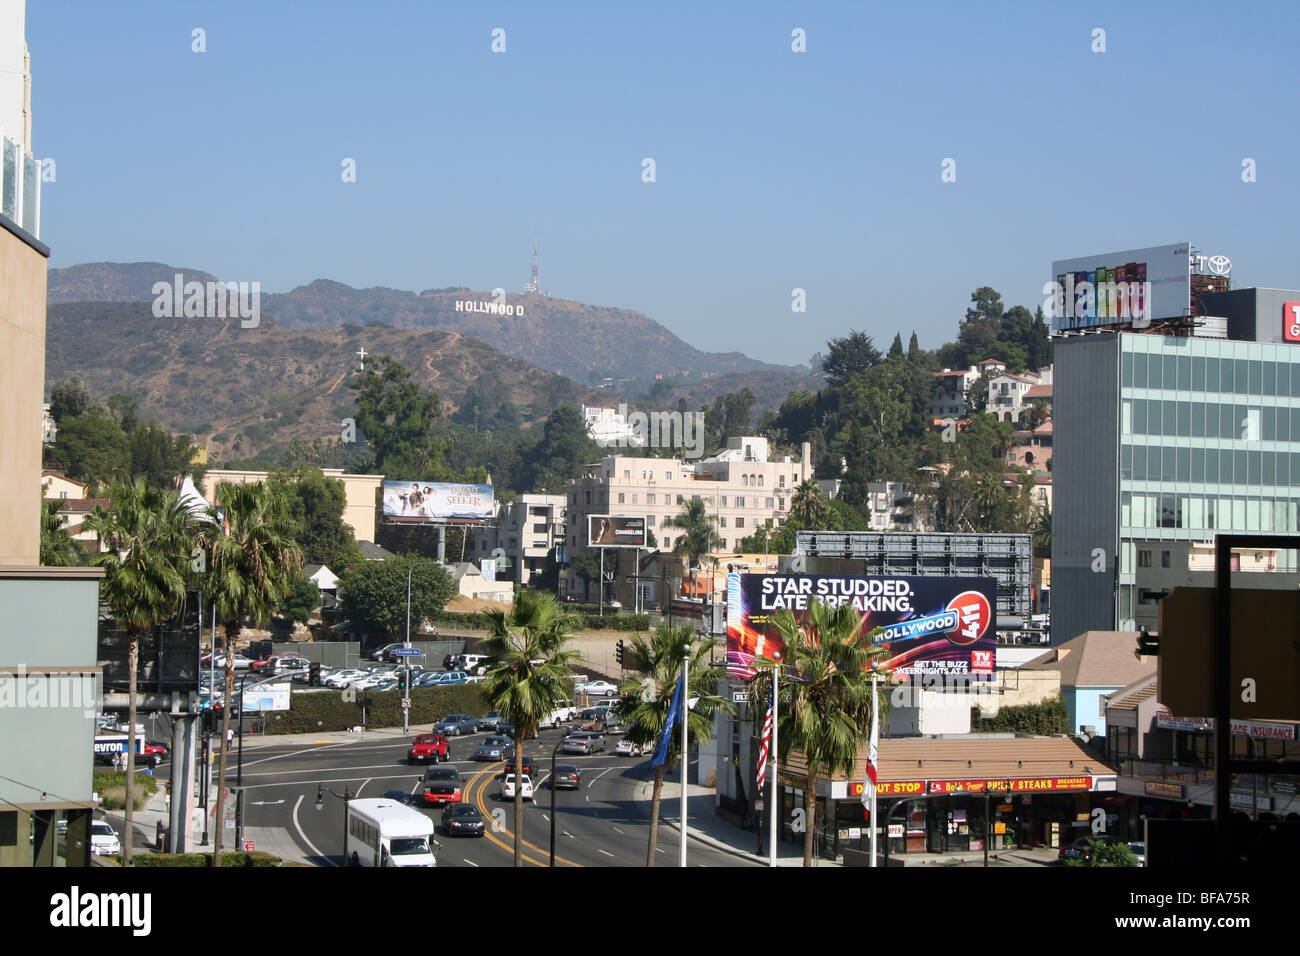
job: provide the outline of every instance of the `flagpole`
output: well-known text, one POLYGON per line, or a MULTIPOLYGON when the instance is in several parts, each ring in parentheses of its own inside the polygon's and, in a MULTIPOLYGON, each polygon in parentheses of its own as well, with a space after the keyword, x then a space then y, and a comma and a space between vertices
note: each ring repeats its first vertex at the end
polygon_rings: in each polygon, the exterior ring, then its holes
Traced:
POLYGON ((873 715, 868 757, 869 761, 870 796, 869 809, 870 861, 869 866, 873 868, 877 866, 877 796, 876 774, 874 768, 877 759, 878 735, 878 710, 877 677, 874 672, 872 677, 873 715))
POLYGON ((687 782, 688 776, 688 704, 687 695, 690 652, 690 642, 684 644, 684 655, 681 678, 682 682, 680 701, 680 715, 682 735, 681 740, 681 828, 680 864, 683 868, 687 866, 687 842, 688 796, 687 782))
POLYGON ((778 693, 780 652, 773 652, 774 661, 772 675, 772 726, 769 759, 771 766, 771 792, 769 850, 769 867, 777 867, 778 800, 778 784, 777 780, 779 756, 778 741, 778 713, 779 697, 778 693))

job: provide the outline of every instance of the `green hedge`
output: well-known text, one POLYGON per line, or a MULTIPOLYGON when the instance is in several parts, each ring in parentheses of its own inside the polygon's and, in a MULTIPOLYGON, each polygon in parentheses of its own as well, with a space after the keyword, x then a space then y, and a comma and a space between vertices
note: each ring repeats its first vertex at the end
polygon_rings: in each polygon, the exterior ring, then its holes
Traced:
POLYGON ((1037 704, 1002 707, 994 718, 978 718, 978 707, 972 710, 972 731, 978 733, 1011 732, 1038 735, 1049 735, 1068 731, 1066 724, 1066 706, 1062 696, 1058 694, 1052 698, 1037 704))
POLYGON ((596 615, 581 615, 584 629, 601 630, 609 630, 633 632, 647 632, 650 628, 650 616, 646 614, 619 614, 602 616, 596 615))
MULTIPOLYGON (((133 855, 132 862, 135 867, 161 867, 210 868, 212 864, 212 854, 153 854, 144 853, 133 855)), ((222 851, 222 867, 275 867, 287 864, 278 857, 264 852, 222 851)))
MULTIPOLYGON (((650 627, 650 614, 608 614, 601 616, 593 610, 589 612, 580 609, 575 614, 584 629, 600 630, 635 631, 646 632, 650 627)), ((457 628, 490 631, 491 623, 489 616, 481 613, 459 613, 443 611, 431 617, 431 623, 457 628)))
MULTIPOLYGON (((357 691, 358 702, 343 702, 341 690, 292 695, 292 710, 267 714, 265 718, 266 733, 279 734, 318 733, 340 731, 362 723, 362 709, 359 702, 365 692, 357 691)), ((477 683, 435 688, 412 688, 411 695, 410 723, 431 725, 453 713, 483 714, 489 709, 477 683)), ((366 726, 371 729, 403 726, 402 691, 396 689, 385 692, 368 692, 370 704, 366 711, 366 726)))

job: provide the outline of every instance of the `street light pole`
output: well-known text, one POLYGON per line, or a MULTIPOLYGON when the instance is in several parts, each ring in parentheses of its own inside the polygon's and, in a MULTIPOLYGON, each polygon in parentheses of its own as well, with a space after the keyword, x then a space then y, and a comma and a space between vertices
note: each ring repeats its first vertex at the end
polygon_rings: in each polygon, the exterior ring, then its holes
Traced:
POLYGON ((684 655, 682 667, 681 710, 681 809, 680 813, 681 825, 680 865, 684 869, 687 865, 688 790, 688 719, 689 667, 691 646, 689 641, 683 645, 684 655))
POLYGON ((777 781, 779 757, 778 739, 779 673, 781 655, 779 651, 774 651, 773 656, 772 683, 772 738, 770 752, 771 774, 770 823, 769 840, 769 867, 777 867, 778 785, 777 781))
MULTIPOLYGON (((409 655, 404 660, 403 730, 404 735, 409 734, 410 671, 409 655)), ((406 621, 405 648, 409 650, 411 646, 410 639, 411 587, 413 564, 408 570, 407 604, 406 621)))
POLYGON ((330 788, 324 788, 322 784, 318 783, 318 790, 315 807, 319 811, 323 809, 323 793, 328 792, 337 799, 343 800, 344 808, 343 847, 342 865, 347 868, 348 864, 348 809, 350 801, 353 797, 347 784, 345 784, 344 795, 339 795, 330 788))

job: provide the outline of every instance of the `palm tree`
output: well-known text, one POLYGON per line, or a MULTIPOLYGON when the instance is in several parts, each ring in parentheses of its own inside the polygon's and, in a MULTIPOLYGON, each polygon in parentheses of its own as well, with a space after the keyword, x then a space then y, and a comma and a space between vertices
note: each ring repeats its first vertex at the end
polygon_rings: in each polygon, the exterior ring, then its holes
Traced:
POLYGON ((695 567, 703 556, 722 547, 723 541, 714 529, 715 517, 707 514, 705 500, 698 498, 693 498, 685 503, 684 510, 678 516, 666 519, 661 526, 681 529, 686 533, 678 539, 672 553, 686 558, 689 569, 695 567))
POLYGON ((792 497, 790 516, 806 530, 823 530, 828 528, 831 516, 829 504, 821 488, 816 481, 810 478, 801 483, 796 489, 792 497))
POLYGON ((112 610, 116 624, 125 627, 128 639, 128 740, 126 762, 125 831, 123 846, 123 865, 130 866, 133 828, 133 801, 136 737, 136 701, 140 636, 183 608, 186 595, 185 571, 195 530, 194 521, 173 493, 165 493, 149 488, 142 477, 129 483, 119 482, 110 489, 110 511, 97 506, 85 521, 87 528, 96 533, 107 550, 94 556, 92 563, 105 569, 100 595, 112 610))
POLYGON ((86 562, 86 552, 79 542, 72 538, 58 514, 63 504, 63 500, 51 499, 44 499, 41 505, 40 562, 41 566, 80 566, 86 562))
POLYGON ((1035 557, 1050 558, 1052 542, 1052 515, 1048 507, 1044 506, 1039 509, 1035 519, 1032 531, 1033 552, 1035 557))
MULTIPOLYGON (((617 714, 629 723, 626 739, 639 744, 656 744, 669 719, 673 693, 679 682, 686 647, 691 647, 688 680, 688 699, 696 701, 688 710, 688 736, 698 743, 708 740, 712 735, 714 713, 720 710, 729 712, 734 708, 730 701, 715 694, 719 675, 708 666, 709 643, 694 642, 690 626, 660 627, 653 628, 648 638, 637 634, 627 651, 627 666, 638 673, 625 679, 617 714)), ((654 767, 650 831, 646 866, 654 866, 658 832, 660 802, 665 774, 665 764, 654 767)), ((671 734, 667 762, 669 767, 680 758, 680 733, 678 729, 671 734)))
MULTIPOLYGON (((840 770, 852 774, 860 743, 869 733, 872 699, 870 669, 872 660, 884 653, 884 648, 870 645, 870 635, 863 632, 865 617, 849 605, 832 606, 815 599, 809 603, 805 624, 801 624, 789 609, 780 609, 772 618, 785 643, 778 729, 782 761, 795 749, 801 752, 806 762, 804 866, 811 866, 817 826, 816 797, 818 781, 840 770)), ((760 672, 750 693, 751 700, 767 699, 769 677, 760 672)), ((879 694, 881 710, 885 709, 887 694, 879 694)))
POLYGON ((522 866, 523 805, 521 780, 524 738, 537 733, 538 725, 555 707, 555 702, 571 697, 570 664, 580 658, 578 652, 564 648, 578 630, 577 619, 562 613, 554 596, 544 592, 521 590, 510 610, 489 610, 491 636, 484 642, 492 663, 480 687, 490 704, 514 723, 515 812, 514 829, 515 867, 522 866))
POLYGON ((281 502, 268 485, 260 483, 242 485, 222 484, 217 491, 222 507, 208 512, 209 522, 198 535, 198 545, 208 553, 209 566, 202 588, 213 603, 215 616, 223 623, 225 636, 225 705, 222 713, 214 851, 214 866, 221 866, 225 792, 230 714, 234 701, 234 643, 247 616, 258 626, 267 620, 290 590, 302 563, 301 551, 291 537, 289 521, 281 502))

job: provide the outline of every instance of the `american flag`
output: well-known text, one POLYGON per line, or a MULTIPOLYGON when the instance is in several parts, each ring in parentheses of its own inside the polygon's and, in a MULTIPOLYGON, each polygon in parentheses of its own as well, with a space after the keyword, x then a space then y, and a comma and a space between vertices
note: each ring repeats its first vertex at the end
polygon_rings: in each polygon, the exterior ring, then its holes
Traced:
POLYGON ((871 800, 875 798, 878 790, 877 768, 878 758, 878 698, 876 694, 876 681, 873 674, 873 711, 869 742, 868 759, 866 767, 866 774, 861 801, 864 806, 869 806, 871 800))
POLYGON ((757 763, 757 787, 761 790, 765 783, 767 764, 772 731, 773 702, 770 696, 763 728, 757 763))

